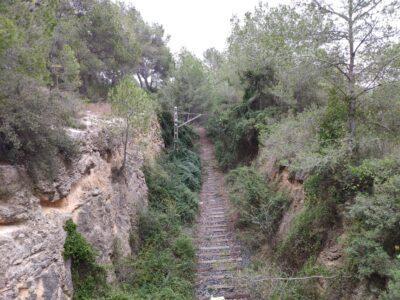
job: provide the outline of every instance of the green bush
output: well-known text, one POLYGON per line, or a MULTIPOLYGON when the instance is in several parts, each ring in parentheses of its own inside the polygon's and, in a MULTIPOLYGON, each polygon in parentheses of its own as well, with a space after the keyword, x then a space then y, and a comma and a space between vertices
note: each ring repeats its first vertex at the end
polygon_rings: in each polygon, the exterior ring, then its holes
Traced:
POLYGON ((400 156, 397 154, 389 156, 380 159, 367 159, 363 161, 360 165, 354 166, 350 168, 351 172, 361 180, 370 182, 370 184, 380 184, 386 181, 390 177, 400 173, 400 156))
POLYGON ((347 216, 349 224, 352 224, 351 231, 347 242, 346 257, 347 265, 351 271, 361 280, 367 279, 372 285, 378 279, 384 283, 379 288, 385 287, 385 283, 391 278, 394 271, 399 267, 397 258, 400 241, 400 234, 398 230, 398 225, 400 222, 400 176, 398 175, 399 163, 398 157, 392 156, 378 160, 367 160, 358 167, 353 168, 352 171, 360 177, 368 180, 373 185, 368 192, 360 193, 355 197, 355 201, 349 210, 347 216))
POLYGON ((67 119, 71 118, 74 114, 74 108, 65 104, 70 99, 63 99, 60 94, 53 92, 48 92, 39 86, 37 82, 23 78, 19 78, 12 84, 16 84, 12 88, 20 92, 16 95, 2 95, 8 91, 3 91, 0 96, 0 160, 15 164, 25 164, 30 174, 33 179, 43 178, 52 179, 56 170, 56 160, 59 154, 70 160, 76 153, 76 148, 73 142, 69 137, 63 127, 67 125, 67 119))
POLYGON ((149 189, 149 193, 148 197, 150 206, 155 209, 160 210, 165 212, 173 207, 182 221, 186 223, 192 223, 197 212, 198 202, 198 197, 196 193, 200 190, 201 182, 201 170, 199 157, 193 152, 187 149, 171 152, 164 157, 158 165, 145 167, 146 182, 149 189), (174 177, 170 176, 174 173, 174 177))
POLYGON ((148 243, 153 243, 162 248, 169 245, 168 236, 175 236, 179 234, 180 230, 180 221, 179 217, 174 210, 171 209, 166 212, 161 212, 156 209, 152 208, 145 212, 140 214, 138 228, 140 241, 141 245, 148 243))
POLYGON ((148 191, 149 208, 140 213, 138 225, 138 238, 135 242, 139 250, 136 257, 127 259, 124 263, 125 275, 118 289, 108 294, 107 299, 188 299, 193 299, 195 262, 195 252, 192 240, 183 233, 182 226, 193 222, 198 208, 198 197, 197 193, 200 189, 201 181, 201 169, 199 156, 187 148, 189 144, 182 146, 178 150, 165 153, 157 162, 146 166, 144 170, 148 191))
POLYGON ((324 155, 319 153, 320 145, 318 138, 319 123, 319 119, 322 113, 322 109, 312 109, 298 114, 294 116, 289 116, 280 122, 273 125, 269 126, 269 133, 263 136, 260 142, 263 146, 260 152, 258 159, 267 162, 276 161, 276 166, 285 166, 291 171, 297 172, 305 174, 310 174, 321 169, 325 169, 335 164, 338 158, 342 159, 340 148, 336 147, 332 153, 325 151, 324 155))
POLYGON ((240 167, 231 171, 228 175, 226 179, 230 193, 230 198, 236 207, 239 214, 239 221, 241 225, 246 226, 254 225, 261 230, 266 236, 271 237, 274 235, 285 210, 289 204, 288 198, 282 192, 275 192, 267 186, 266 180, 253 168, 249 167, 240 167))
POLYGON ((138 255, 127 262, 129 273, 125 281, 128 286, 128 293, 132 299, 168 299, 192 299, 195 262, 195 252, 192 240, 182 233, 181 227, 181 223, 173 211, 166 213, 160 212, 151 208, 148 212, 142 214, 139 220, 139 234, 141 242, 141 246, 138 255))
POLYGON ((208 135, 212 138, 215 143, 215 152, 218 163, 223 170, 227 170, 235 167, 240 164, 249 164, 257 155, 259 151, 260 141, 260 136, 269 131, 269 125, 273 124, 279 117, 282 113, 282 109, 275 107, 264 108, 260 110, 252 108, 251 104, 245 101, 220 114, 209 119, 207 126, 208 135))
POLYGON ((339 98, 336 91, 332 90, 329 97, 327 106, 320 120, 319 132, 318 133, 320 142, 322 147, 326 147, 330 145, 337 145, 340 141, 345 136, 346 132, 346 123, 348 111, 345 101, 339 98))
POLYGON ((380 299, 387 300, 393 300, 400 299, 400 266, 397 266, 397 268, 391 272, 391 279, 389 282, 388 287, 386 292, 381 295, 380 299))
MULTIPOLYGON (((158 114, 158 118, 162 131, 161 132, 165 147, 168 148, 172 147, 173 143, 174 127, 174 123, 172 113, 163 111, 158 114)), ((179 129, 179 144, 180 148, 192 148, 194 145, 193 141, 197 139, 198 137, 194 130, 189 126, 184 126, 179 129)))
POLYGON ((328 230, 330 230, 335 223, 336 214, 334 204, 325 201, 314 204, 308 203, 304 208, 301 213, 297 215, 289 232, 282 242, 277 246, 277 257, 288 270, 299 270, 308 259, 313 256, 317 256, 322 249, 326 240, 328 230))
POLYGON ((91 299, 98 297, 104 294, 108 288, 106 282, 106 272, 104 268, 96 263, 96 253, 91 246, 79 232, 77 232, 77 227, 72 220, 68 220, 65 225, 64 228, 67 233, 67 235, 64 246, 64 259, 71 259, 71 266, 72 280, 74 288, 74 293, 73 298, 82 300, 91 299))
POLYGON ((373 276, 378 276, 385 279, 389 274, 390 262, 390 258, 381 245, 369 237, 362 235, 357 236, 352 236, 346 251, 348 261, 347 262, 352 272, 358 275, 359 279, 377 279, 373 276))
POLYGON ((132 284, 134 289, 138 289, 137 294, 141 296, 142 299, 150 295, 163 293, 168 289, 175 295, 180 298, 191 295, 192 285, 191 278, 186 276, 193 272, 194 268, 194 257, 175 257, 171 248, 158 249, 157 247, 149 247, 142 250, 133 264, 132 284))

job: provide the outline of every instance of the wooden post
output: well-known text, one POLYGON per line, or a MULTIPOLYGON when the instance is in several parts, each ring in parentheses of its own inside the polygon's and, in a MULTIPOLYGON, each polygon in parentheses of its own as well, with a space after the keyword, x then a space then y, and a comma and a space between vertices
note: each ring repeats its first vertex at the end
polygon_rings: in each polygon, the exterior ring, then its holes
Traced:
POLYGON ((174 137, 173 141, 174 145, 174 150, 176 150, 178 146, 178 128, 179 124, 178 115, 178 110, 176 106, 174 108, 174 137))

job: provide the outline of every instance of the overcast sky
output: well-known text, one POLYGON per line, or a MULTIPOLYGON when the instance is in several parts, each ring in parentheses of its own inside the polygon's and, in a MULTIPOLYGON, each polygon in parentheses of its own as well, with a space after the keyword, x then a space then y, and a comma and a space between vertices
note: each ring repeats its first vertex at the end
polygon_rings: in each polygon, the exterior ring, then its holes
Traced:
MULTIPOLYGON (((183 46, 200 57, 207 48, 214 47, 220 50, 224 49, 226 40, 230 31, 230 20, 233 15, 243 16, 245 12, 250 11, 259 3, 259 0, 124 0, 125 3, 135 6, 140 12, 145 20, 151 23, 156 22, 163 25, 166 31, 171 37, 169 45, 174 53, 178 52, 183 46)), ((291 0, 278 1, 280 0, 268 0, 269 5, 275 5, 283 2, 287 3, 291 0)))

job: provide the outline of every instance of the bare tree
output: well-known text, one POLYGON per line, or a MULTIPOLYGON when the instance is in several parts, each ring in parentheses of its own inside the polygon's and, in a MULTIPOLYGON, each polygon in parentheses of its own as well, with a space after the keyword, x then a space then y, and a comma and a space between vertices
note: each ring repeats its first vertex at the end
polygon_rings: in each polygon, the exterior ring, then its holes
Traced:
POLYGON ((353 154, 356 147, 356 113, 358 101, 362 95, 380 85, 382 81, 392 74, 391 71, 395 61, 400 58, 399 52, 391 51, 392 46, 399 41, 399 33, 398 26, 400 22, 398 17, 400 5, 400 0, 348 0, 336 1, 312 0, 312 4, 322 13, 329 17, 336 28, 327 46, 330 53, 330 65, 335 67, 345 79, 346 86, 343 92, 348 104, 348 117, 349 149, 353 154))

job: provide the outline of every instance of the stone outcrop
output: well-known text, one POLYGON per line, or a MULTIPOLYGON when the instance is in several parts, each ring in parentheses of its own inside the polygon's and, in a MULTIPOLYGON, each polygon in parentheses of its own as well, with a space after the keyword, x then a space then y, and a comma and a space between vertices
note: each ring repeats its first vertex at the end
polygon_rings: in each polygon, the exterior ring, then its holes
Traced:
MULTIPOLYGON (((57 173, 53 182, 42 180, 34 184, 24 168, 20 166, 0 165, 0 299, 71 299, 73 292, 70 270, 70 262, 63 259, 63 247, 66 235, 63 228, 65 221, 71 218, 78 225, 78 229, 99 253, 99 264, 111 264, 116 242, 122 253, 129 255, 131 250, 129 240, 136 227, 137 215, 138 211, 147 205, 147 189, 141 168, 145 159, 153 159, 162 147, 158 124, 154 122, 147 134, 135 134, 136 138, 130 141, 128 147, 128 159, 123 176, 118 171, 122 163, 121 121, 115 120, 105 120, 89 114, 84 117, 85 130, 69 129, 69 133, 79 144, 78 155, 67 163, 62 158, 58 158, 57 173)), ((111 271, 109 279, 114 279, 111 271)))

